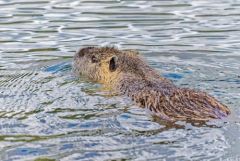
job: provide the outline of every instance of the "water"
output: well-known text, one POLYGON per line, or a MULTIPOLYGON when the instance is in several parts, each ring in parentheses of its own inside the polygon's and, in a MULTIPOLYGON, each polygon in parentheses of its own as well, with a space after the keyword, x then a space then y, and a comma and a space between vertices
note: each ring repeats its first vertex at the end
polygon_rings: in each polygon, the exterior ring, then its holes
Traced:
POLYGON ((0 128, 0 160, 6 161, 19 160, 33 160, 39 158, 46 158, 60 160, 108 160, 112 159, 135 160, 164 160, 164 157, 168 160, 240 160, 240 35, 240 0, 193 0, 135 1, 121 0, 98 1, 92 0, 20 0, 0 0, 0 128), (91 45, 114 45, 122 49, 138 49, 151 66, 159 71, 163 76, 173 80, 177 84, 183 87, 189 87, 204 90, 213 95, 230 107, 232 114, 226 120, 217 120, 201 125, 183 122, 179 122, 174 125, 164 123, 148 114, 142 109, 137 107, 128 99, 122 96, 110 96, 106 93, 101 91, 101 86, 82 77, 76 78, 71 71, 72 56, 78 48, 91 45))

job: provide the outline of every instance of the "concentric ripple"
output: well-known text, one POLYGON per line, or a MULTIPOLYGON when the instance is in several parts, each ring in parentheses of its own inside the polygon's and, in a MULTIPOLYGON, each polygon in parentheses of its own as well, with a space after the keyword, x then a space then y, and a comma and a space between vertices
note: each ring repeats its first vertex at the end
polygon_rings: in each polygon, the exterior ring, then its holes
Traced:
POLYGON ((71 160, 240 160, 240 155, 240 28, 240 2, 235 0, 194 0, 190 1, 174 0, 150 0, 136 0, 132 1, 124 0, 26 0, 0 0, 0 128, 0 160, 6 161, 19 160, 33 160, 41 158, 53 159, 66 161, 71 160), (233 113, 226 119, 202 123, 178 122, 174 124, 170 124, 151 116, 145 110, 134 105, 129 98, 122 96, 114 96, 97 84, 82 76, 76 77, 72 72, 72 57, 78 48, 92 45, 114 45, 121 49, 137 49, 153 68, 157 69, 162 75, 182 87, 190 87, 206 91, 228 105, 233 113))

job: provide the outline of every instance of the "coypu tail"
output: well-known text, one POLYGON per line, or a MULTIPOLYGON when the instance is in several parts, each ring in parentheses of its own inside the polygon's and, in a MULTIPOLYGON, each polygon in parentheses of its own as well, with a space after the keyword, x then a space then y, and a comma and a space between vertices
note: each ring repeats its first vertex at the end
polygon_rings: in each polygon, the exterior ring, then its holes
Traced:
POLYGON ((149 80, 132 77, 128 75, 119 81, 118 90, 132 98, 133 102, 134 101, 142 107, 149 109, 153 114, 158 116, 163 119, 172 121, 181 120, 206 121, 212 119, 217 119, 222 118, 230 114, 230 110, 224 105, 220 103, 214 98, 210 96, 204 92, 195 91, 190 89, 184 88, 178 88, 172 83, 168 81, 164 81, 157 79, 149 80))

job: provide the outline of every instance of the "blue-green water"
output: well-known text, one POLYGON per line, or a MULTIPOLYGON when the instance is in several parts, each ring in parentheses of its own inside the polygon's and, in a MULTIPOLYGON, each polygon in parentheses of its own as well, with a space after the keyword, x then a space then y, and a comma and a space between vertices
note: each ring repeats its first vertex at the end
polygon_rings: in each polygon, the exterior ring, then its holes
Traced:
POLYGON ((136 0, 77 0, 0 0, 0 160, 6 161, 19 160, 33 160, 37 158, 49 158, 66 161, 71 160, 112 160, 116 159, 139 160, 240 160, 240 17, 240 0, 163 0, 140 1, 136 0), (122 96, 110 96, 100 90, 101 86, 91 82, 84 77, 76 78, 71 71, 72 56, 78 48, 92 45, 114 45, 122 49, 138 49, 151 66, 159 71, 163 76, 173 80, 178 86, 200 89, 208 92, 230 107, 232 113, 227 119, 212 121, 204 125, 193 125, 189 123, 179 122, 175 125, 166 124, 149 115, 146 111, 134 105, 129 99, 122 96))

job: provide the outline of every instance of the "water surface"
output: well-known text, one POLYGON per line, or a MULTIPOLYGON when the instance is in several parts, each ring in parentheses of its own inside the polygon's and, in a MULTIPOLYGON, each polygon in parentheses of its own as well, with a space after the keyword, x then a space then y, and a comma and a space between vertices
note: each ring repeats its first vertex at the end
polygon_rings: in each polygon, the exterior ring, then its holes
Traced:
POLYGON ((108 160, 112 159, 135 160, 201 160, 240 160, 240 37, 240 0, 194 0, 190 1, 184 0, 145 1, 111 0, 106 1, 102 0, 33 0, 0 0, 0 160, 6 161, 19 160, 33 160, 39 158, 50 158, 58 160, 108 160), (78 48, 91 45, 114 45, 121 49, 137 49, 153 68, 157 69, 163 76, 173 80, 178 86, 195 88, 206 91, 228 105, 232 112, 231 116, 224 120, 212 121, 206 124, 195 124, 180 122, 174 125, 164 123, 148 114, 142 109, 137 107, 127 98, 120 96, 110 96, 106 93, 101 91, 101 86, 83 77, 78 78, 73 75, 71 69, 72 56, 78 48))

